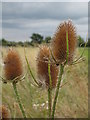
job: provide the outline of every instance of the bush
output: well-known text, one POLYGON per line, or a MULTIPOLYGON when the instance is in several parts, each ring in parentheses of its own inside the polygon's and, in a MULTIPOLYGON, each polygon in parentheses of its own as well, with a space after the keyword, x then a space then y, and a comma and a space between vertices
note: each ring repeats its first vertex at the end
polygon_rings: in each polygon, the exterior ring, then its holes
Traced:
POLYGON ((80 47, 84 47, 85 46, 85 42, 83 38, 80 36, 78 36, 78 46, 80 47))

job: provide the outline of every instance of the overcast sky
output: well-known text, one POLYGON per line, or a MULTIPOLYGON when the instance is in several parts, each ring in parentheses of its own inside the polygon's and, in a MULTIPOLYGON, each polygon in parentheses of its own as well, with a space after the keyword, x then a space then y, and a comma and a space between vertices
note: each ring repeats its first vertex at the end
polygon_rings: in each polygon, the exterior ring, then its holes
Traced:
MULTIPOLYGON (((29 36, 31 36, 33 32, 34 33, 39 33, 45 37, 46 36, 53 36, 54 32, 55 32, 58 25, 65 20, 71 19, 75 25, 77 30, 77 34, 81 35, 84 39, 85 39, 88 32, 88 3, 86 2, 44 2, 46 3, 42 2, 3 2, 2 5, 2 33, 3 31, 2 37, 3 37, 8 40, 13 41, 22 41, 29 40, 29 36)), ((6 1, 8 0, 3 0, 6 1)), ((86 0, 82 0, 84 1, 86 0)))

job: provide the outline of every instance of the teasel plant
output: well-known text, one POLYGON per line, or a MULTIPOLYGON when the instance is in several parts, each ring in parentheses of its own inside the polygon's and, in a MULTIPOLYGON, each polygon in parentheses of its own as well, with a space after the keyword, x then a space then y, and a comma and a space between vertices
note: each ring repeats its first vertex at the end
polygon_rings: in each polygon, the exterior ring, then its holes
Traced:
POLYGON ((1 105, 0 108, 0 120, 2 119, 2 120, 6 119, 4 120, 9 120, 11 116, 10 117, 10 112, 6 106, 5 105, 1 105))
POLYGON ((22 62, 20 57, 17 51, 12 48, 13 49, 9 49, 7 54, 5 58, 4 59, 4 70, 5 78, 1 77, 3 82, 3 83, 8 84, 6 83, 11 83, 13 87, 16 98, 20 109, 24 118, 26 118, 26 114, 23 106, 21 102, 21 99, 18 92, 17 88, 17 84, 18 82, 23 80, 25 77, 25 75, 23 75, 23 71, 22 62))
MULTIPOLYGON (((84 50, 82 53, 79 58, 78 57, 75 61, 74 58, 75 52, 77 45, 77 38, 76 29, 71 20, 67 20, 69 21, 64 21, 64 22, 60 24, 56 31, 56 33, 55 33, 53 38, 52 39, 51 47, 50 49, 53 62, 53 64, 57 64, 55 65, 59 66, 59 75, 57 83, 56 92, 55 90, 55 95, 52 108, 52 119, 54 119, 55 112, 57 100, 59 92, 59 90, 61 83, 62 77, 64 73, 64 69, 66 65, 73 65, 78 63, 86 59, 83 58, 83 56, 84 50)), ((86 47, 86 44, 85 45, 86 47)))
POLYGON ((38 87, 38 88, 45 87, 47 89, 48 93, 48 117, 51 118, 52 102, 52 88, 53 90, 56 86, 58 76, 58 72, 59 72, 58 66, 54 65, 52 65, 49 63, 50 55, 50 51, 48 46, 44 45, 45 46, 39 47, 39 52, 36 59, 37 64, 37 68, 38 80, 36 79, 33 73, 30 65, 26 55, 26 51, 24 48, 26 62, 29 70, 29 72, 31 76, 32 77, 35 84, 32 85, 34 85, 38 87))
MULTIPOLYGON (((46 88, 48 88, 48 102, 49 114, 49 118, 55 119, 54 118, 55 112, 57 100, 59 92, 60 87, 64 86, 62 84, 61 86, 62 77, 64 73, 64 70, 65 66, 72 65, 76 64, 84 60, 83 55, 85 48, 83 51, 79 58, 78 58, 74 60, 75 52, 75 51, 77 47, 77 38, 76 29, 73 24, 71 20, 67 20, 69 21, 65 21, 62 23, 60 25, 57 29, 55 35, 54 33, 54 37, 52 39, 51 46, 49 47, 45 46, 41 47, 39 52, 38 55, 37 60, 37 64, 38 76, 40 81, 44 80, 46 85, 46 88), (55 88, 56 88, 54 99, 52 105, 52 89, 55 88)), ((42 84, 44 83, 42 82, 41 82, 42 84)), ((85 45, 86 47, 86 44, 85 45)))
MULTIPOLYGON (((62 84, 61 86, 62 77, 64 73, 64 70, 65 66, 72 65, 76 64, 84 60, 83 55, 85 48, 82 53, 79 57, 74 60, 75 52, 75 51, 77 47, 77 38, 76 29, 71 20, 67 20, 69 21, 65 21, 59 25, 53 37, 51 42, 50 47, 44 46, 38 48, 40 48, 39 52, 37 56, 37 72, 39 80, 36 79, 32 71, 31 67, 27 58, 25 48, 24 49, 26 62, 29 70, 29 72, 31 76, 32 77, 35 84, 35 86, 40 87, 38 88, 43 87, 44 84, 48 92, 48 117, 54 119, 56 107, 57 100, 59 92, 60 87, 64 86, 62 84), (52 102, 52 89, 56 88, 54 89, 56 89, 54 99, 52 102)), ((85 45, 86 47, 86 44, 85 45)))
POLYGON ((58 75, 59 70, 57 65, 56 67, 55 63, 54 65, 50 64, 50 52, 49 47, 45 46, 42 46, 39 51, 37 58, 37 69, 38 77, 42 84, 45 83, 46 88, 48 92, 48 111, 49 109, 48 113, 48 117, 51 118, 52 104, 52 88, 53 90, 56 86, 58 75))

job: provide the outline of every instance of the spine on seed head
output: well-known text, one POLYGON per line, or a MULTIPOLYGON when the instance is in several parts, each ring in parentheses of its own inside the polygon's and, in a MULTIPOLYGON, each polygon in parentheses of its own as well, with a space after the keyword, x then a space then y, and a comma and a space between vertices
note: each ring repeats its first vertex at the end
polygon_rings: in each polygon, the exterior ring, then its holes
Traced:
POLYGON ((12 80, 19 76, 21 76, 23 72, 22 63, 22 62, 18 53, 14 50, 9 50, 6 57, 5 56, 4 63, 5 65, 4 66, 5 76, 7 80, 12 80))
POLYGON ((73 24, 71 20, 67 20, 69 21, 63 21, 65 22, 61 23, 57 29, 56 33, 55 33, 53 38, 52 41, 52 49, 53 55, 56 60, 60 64, 66 61, 67 57, 67 40, 66 38, 68 34, 68 63, 72 62, 75 50, 77 44, 77 40, 76 29, 73 24))

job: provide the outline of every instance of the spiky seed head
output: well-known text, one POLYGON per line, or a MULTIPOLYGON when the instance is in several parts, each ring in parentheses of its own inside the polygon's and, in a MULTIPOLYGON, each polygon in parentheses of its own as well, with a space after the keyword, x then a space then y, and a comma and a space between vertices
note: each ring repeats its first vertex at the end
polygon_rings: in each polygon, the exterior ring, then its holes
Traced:
POLYGON ((8 118, 10 118, 10 113, 6 106, 4 106, 4 105, 0 106, 0 118, 2 118, 3 120, 5 119, 5 120, 7 120, 8 118), (7 118, 7 119, 6 119, 7 118))
POLYGON ((7 80, 12 80, 19 76, 21 76, 23 72, 21 59, 20 58, 19 54, 14 50, 9 50, 6 57, 5 58, 4 62, 5 66, 4 65, 5 76, 7 80))
MULTIPOLYGON (((39 80, 43 83, 43 80, 48 88, 50 84, 49 83, 51 82, 49 82, 48 67, 48 63, 50 56, 50 51, 48 47, 46 46, 42 46, 44 47, 40 48, 40 50, 38 54, 37 61, 37 71, 39 80)), ((52 83, 52 88, 54 88, 56 86, 58 74, 58 67, 55 65, 51 65, 50 63, 50 68, 52 83)))
POLYGON ((68 63, 71 63, 73 59, 73 57, 77 43, 77 40, 76 29, 73 24, 71 20, 66 21, 68 22, 65 21, 62 23, 60 25, 57 29, 57 30, 53 38, 52 43, 52 49, 53 55, 58 62, 61 63, 66 61, 67 57, 67 47, 66 32, 68 35, 68 48, 69 52, 68 57, 68 63))

